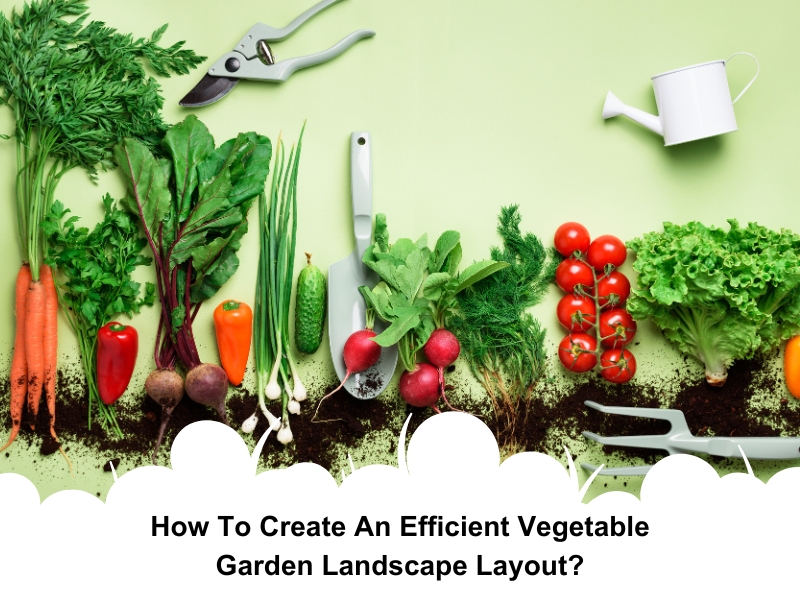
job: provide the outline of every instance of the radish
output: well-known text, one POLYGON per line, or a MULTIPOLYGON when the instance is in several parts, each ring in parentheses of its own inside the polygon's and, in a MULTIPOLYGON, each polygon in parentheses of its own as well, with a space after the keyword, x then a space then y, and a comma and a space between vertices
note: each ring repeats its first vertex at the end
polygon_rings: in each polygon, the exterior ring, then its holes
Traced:
POLYGON ((448 330, 439 328, 433 331, 423 348, 425 355, 430 362, 432 364, 441 370, 453 364, 460 354, 460 345, 458 340, 454 334, 448 330))
POLYGON ((369 327, 355 332, 349 336, 344 346, 343 355, 345 365, 347 370, 344 378, 339 386, 321 399, 317 406, 312 422, 326 422, 316 420, 317 413, 322 402, 340 390, 351 374, 362 372, 375 365, 381 357, 381 346, 372 340, 377 334, 369 327))
POLYGON ((427 363, 417 363, 412 371, 405 371, 400 379, 399 386, 400 394, 405 401, 412 406, 419 407, 433 407, 438 413, 438 409, 434 407, 440 396, 440 380, 438 371, 435 367, 427 363))
POLYGON ((451 332, 443 328, 440 328, 433 331, 423 348, 424 354, 428 359, 438 370, 438 380, 442 398, 449 408, 456 410, 449 403, 446 397, 445 390, 444 369, 452 365, 456 360, 460 353, 460 345, 456 336, 451 332))

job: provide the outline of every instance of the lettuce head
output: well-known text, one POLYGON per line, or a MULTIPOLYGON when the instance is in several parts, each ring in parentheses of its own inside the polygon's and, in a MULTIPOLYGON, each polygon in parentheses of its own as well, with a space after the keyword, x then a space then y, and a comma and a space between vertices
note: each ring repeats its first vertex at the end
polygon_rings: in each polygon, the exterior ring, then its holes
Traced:
POLYGON ((733 361, 776 348, 781 342, 800 331, 800 237, 787 230, 776 232, 751 222, 744 229, 732 218, 727 230, 691 222, 682 226, 665 223, 663 232, 651 232, 626 244, 636 253, 637 289, 632 291, 626 307, 635 319, 650 318, 681 352, 695 357, 705 365, 707 381, 713 385, 723 385, 727 377, 727 370, 733 361))

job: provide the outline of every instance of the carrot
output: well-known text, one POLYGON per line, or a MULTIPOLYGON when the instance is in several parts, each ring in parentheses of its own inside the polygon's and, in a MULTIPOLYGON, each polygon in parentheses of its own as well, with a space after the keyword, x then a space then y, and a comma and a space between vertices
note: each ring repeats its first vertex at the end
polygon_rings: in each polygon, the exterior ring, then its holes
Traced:
POLYGON ((44 288, 45 302, 43 342, 44 356, 44 384, 47 406, 50 418, 50 433, 54 440, 58 441, 55 431, 56 405, 56 374, 58 355, 58 326, 57 322, 58 304, 58 297, 49 265, 43 265, 40 272, 40 279, 44 288))
POLYGON ((0 450, 4 450, 12 444, 18 433, 21 423, 23 407, 27 393, 27 364, 25 350, 25 334, 26 304, 27 294, 31 278, 29 265, 23 264, 18 273, 16 284, 15 313, 16 317, 16 328, 14 352, 12 360, 10 383, 11 390, 10 399, 10 410, 12 422, 12 429, 8 441, 0 450))
POLYGON ((31 430, 35 429, 35 423, 38 412, 44 378, 44 361, 43 344, 45 301, 44 287, 40 281, 31 280, 28 290, 26 307, 25 328, 25 352, 28 370, 28 388, 27 392, 28 404, 28 411, 31 418, 31 430))

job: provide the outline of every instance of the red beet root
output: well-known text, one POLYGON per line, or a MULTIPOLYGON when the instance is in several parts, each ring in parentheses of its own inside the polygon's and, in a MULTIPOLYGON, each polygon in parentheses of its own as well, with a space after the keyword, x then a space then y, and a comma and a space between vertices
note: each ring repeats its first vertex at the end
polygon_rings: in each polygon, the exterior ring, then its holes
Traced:
POLYGON ((156 465, 156 457, 167 425, 174 409, 183 397, 184 389, 184 383, 182 377, 172 369, 159 369, 149 374, 144 385, 148 395, 162 407, 161 422, 151 462, 156 465))
POLYGON ((217 411, 223 423, 228 424, 225 406, 228 386, 228 378, 226 372, 219 366, 207 363, 203 363, 192 369, 187 373, 185 385, 186 393, 195 402, 212 407, 217 411))
POLYGON ((399 386, 401 397, 409 404, 416 407, 427 407, 435 405, 439 398, 440 384, 439 371, 433 366, 427 363, 420 363, 415 365, 414 371, 410 372, 404 372, 400 379, 399 386))

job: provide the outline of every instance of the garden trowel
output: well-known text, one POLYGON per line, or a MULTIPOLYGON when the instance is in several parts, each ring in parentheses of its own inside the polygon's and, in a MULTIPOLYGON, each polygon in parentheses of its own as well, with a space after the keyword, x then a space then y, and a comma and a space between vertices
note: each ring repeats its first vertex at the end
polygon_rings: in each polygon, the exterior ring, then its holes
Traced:
MULTIPOLYGON (((335 369, 340 381, 344 379, 346 371, 343 355, 345 343, 351 334, 364 328, 366 321, 364 299, 358 288, 364 285, 373 288, 379 281, 378 275, 362 262, 362 257, 372 239, 372 193, 371 138, 369 132, 354 132, 351 137, 351 189, 353 212, 353 221, 356 248, 349 256, 330 266, 328 281, 328 319, 330 348, 335 369)), ((382 348, 380 359, 376 365, 363 372, 351 374, 343 386, 351 395, 359 399, 373 399, 384 390, 390 381, 395 369, 398 355, 396 346, 382 348)), ((386 326, 376 318, 375 330, 378 334, 386 326)))

